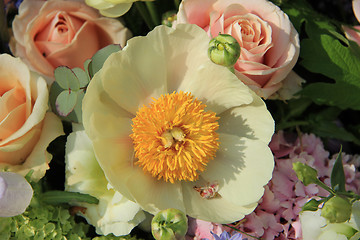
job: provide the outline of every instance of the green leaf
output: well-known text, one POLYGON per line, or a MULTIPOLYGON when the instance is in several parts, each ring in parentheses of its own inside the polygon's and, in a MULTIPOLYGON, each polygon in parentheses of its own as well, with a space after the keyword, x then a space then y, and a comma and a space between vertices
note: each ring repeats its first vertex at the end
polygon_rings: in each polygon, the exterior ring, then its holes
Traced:
POLYGON ((360 110, 360 95, 358 94, 360 90, 360 68, 359 47, 355 46, 351 43, 348 47, 341 44, 338 40, 331 36, 324 34, 319 37, 318 41, 315 39, 307 39, 302 42, 302 54, 303 61, 300 63, 309 70, 315 73, 319 73, 331 79, 335 80, 335 83, 326 83, 320 82, 308 85, 301 91, 301 95, 311 98, 316 103, 322 105, 324 104, 332 106, 337 106, 342 109, 349 109, 360 110))
POLYGON ((322 200, 318 200, 320 201, 313 199, 311 199, 311 200, 305 203, 302 208, 302 211, 316 211, 318 210, 318 206, 324 201, 322 200))
POLYGON ((74 91, 80 90, 79 89, 80 86, 79 81, 74 72, 69 68, 64 66, 59 66, 61 67, 56 68, 54 72, 55 80, 59 85, 61 88, 66 90, 69 89, 70 89, 74 91))
POLYGON ((59 204, 73 202, 84 202, 92 204, 98 204, 99 202, 100 201, 96 198, 88 194, 84 194, 76 192, 61 191, 53 190, 55 191, 50 191, 46 192, 41 195, 41 199, 44 203, 56 205, 59 204))
POLYGON ((69 90, 64 90, 58 95, 55 103, 57 112, 58 112, 60 116, 68 116, 73 110, 76 104, 77 100, 77 96, 78 96, 77 92, 76 92, 69 90))
POLYGON ((105 61, 112 53, 120 51, 121 49, 120 45, 116 44, 111 44, 101 49, 97 52, 96 52, 92 58, 92 60, 89 64, 89 72, 91 77, 95 75, 95 73, 99 71, 102 67, 105 61))
POLYGON ((85 71, 80 68, 73 68, 72 70, 78 79, 79 81, 79 87, 82 88, 86 87, 88 84, 90 80, 88 75, 85 71))
POLYGON ((331 185, 334 191, 337 192, 344 192, 346 191, 345 186, 345 175, 343 167, 342 158, 342 145, 341 147, 337 157, 331 173, 331 185))
POLYGON ((90 80, 88 81, 90 81, 93 76, 91 74, 90 76, 89 70, 89 66, 92 60, 93 59, 87 59, 84 63, 84 69, 87 75, 90 80))

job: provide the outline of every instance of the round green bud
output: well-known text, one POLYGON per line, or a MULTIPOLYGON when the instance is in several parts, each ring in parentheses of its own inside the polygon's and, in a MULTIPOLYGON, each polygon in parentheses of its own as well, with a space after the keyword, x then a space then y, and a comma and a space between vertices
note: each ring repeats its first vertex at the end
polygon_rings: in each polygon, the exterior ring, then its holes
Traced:
POLYGON ((174 240, 183 239, 187 231, 188 226, 187 217, 181 210, 171 208, 161 211, 154 216, 151 223, 152 234, 156 240, 174 240))
POLYGON ((169 27, 172 27, 173 23, 177 18, 176 12, 174 11, 167 11, 169 12, 165 12, 162 16, 162 25, 165 25, 169 27))
POLYGON ((334 196, 326 202, 325 202, 323 207, 321 211, 321 216, 325 218, 331 223, 342 223, 350 219, 352 210, 352 206, 350 202, 347 198, 340 197, 338 196, 334 196))
POLYGON ((219 34, 218 36, 209 41, 208 55, 211 60, 212 61, 217 64, 228 67, 232 67, 236 62, 238 59, 240 55, 240 46, 236 39, 230 35, 226 34, 219 34))

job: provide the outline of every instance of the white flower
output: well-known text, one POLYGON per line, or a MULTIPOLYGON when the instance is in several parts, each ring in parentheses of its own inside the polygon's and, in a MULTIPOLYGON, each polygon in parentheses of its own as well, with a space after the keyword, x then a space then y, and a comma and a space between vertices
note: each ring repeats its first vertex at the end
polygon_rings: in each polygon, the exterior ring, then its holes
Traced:
POLYGON ((91 142, 84 131, 79 130, 74 132, 69 135, 66 145, 66 190, 80 193, 89 194, 99 199, 99 204, 75 203, 71 204, 87 208, 85 213, 78 213, 84 216, 89 223, 95 227, 98 234, 106 235, 112 233, 117 236, 125 235, 129 234, 132 229, 145 219, 145 216, 139 205, 130 201, 113 189, 106 179, 98 163, 94 154, 91 142))
POLYGON ((350 239, 353 240, 357 240, 359 236, 360 222, 360 201, 356 201, 353 205, 352 210, 352 215, 351 220, 343 223, 327 223, 326 219, 321 216, 321 210, 313 211, 305 211, 300 213, 300 219, 302 230, 303 240, 346 240, 350 239))

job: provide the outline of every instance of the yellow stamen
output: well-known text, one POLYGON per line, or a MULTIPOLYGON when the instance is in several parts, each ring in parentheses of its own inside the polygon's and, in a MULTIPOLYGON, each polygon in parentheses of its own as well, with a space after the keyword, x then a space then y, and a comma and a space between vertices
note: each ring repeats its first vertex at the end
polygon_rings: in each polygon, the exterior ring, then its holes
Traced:
POLYGON ((177 93, 163 95, 158 99, 154 99, 150 106, 143 106, 137 113, 136 117, 132 119, 133 123, 133 133, 130 135, 133 140, 135 151, 135 156, 137 160, 135 164, 143 168, 144 172, 148 172, 154 177, 173 183, 180 180, 191 181, 196 181, 202 171, 204 171, 209 160, 213 159, 219 146, 217 130, 219 126, 217 120, 219 119, 214 112, 204 110, 206 106, 198 100, 193 98, 190 93, 181 92, 177 93))

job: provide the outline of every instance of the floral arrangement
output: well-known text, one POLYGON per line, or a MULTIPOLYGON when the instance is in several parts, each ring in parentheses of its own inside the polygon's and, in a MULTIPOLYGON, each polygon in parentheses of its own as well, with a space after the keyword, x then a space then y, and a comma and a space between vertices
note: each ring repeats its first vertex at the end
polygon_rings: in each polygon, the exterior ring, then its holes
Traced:
POLYGON ((150 1, 118 0, 5 0, 0 3, 0 239, 91 239, 95 240, 146 239, 166 240, 175 239, 213 240, 292 239, 304 240, 341 239, 360 240, 360 94, 360 0, 347 1, 269 0, 156 0, 150 1))

